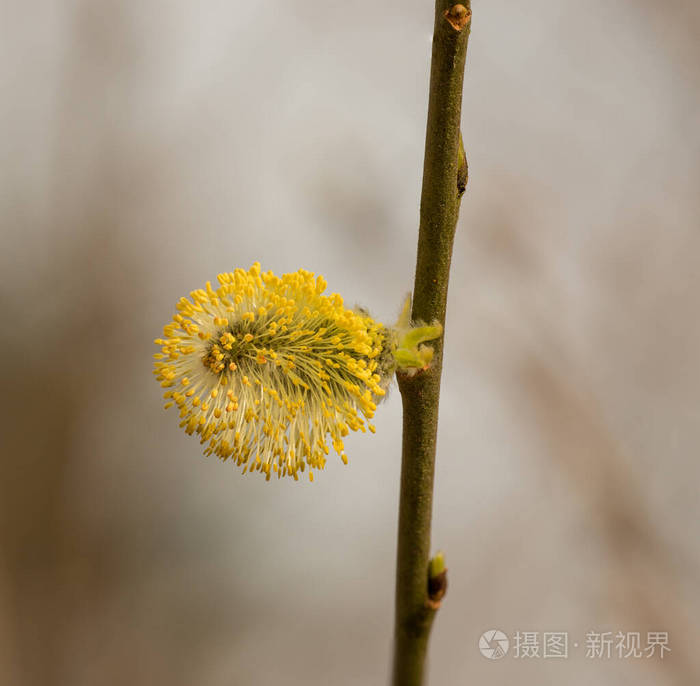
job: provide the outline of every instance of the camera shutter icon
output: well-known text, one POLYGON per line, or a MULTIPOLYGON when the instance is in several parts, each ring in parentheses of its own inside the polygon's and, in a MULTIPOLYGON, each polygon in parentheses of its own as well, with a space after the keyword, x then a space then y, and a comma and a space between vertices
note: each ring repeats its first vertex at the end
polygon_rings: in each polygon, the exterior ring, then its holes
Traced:
POLYGON ((509 638, 501 631, 494 628, 483 633, 479 639, 479 649, 482 655, 487 658, 493 660, 497 660, 502 658, 508 653, 509 647, 509 638))

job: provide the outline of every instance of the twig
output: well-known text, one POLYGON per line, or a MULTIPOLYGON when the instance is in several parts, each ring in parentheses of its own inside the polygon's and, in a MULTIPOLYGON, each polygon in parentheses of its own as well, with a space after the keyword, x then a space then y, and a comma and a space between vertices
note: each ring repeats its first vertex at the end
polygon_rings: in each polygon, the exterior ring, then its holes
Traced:
MULTIPOLYGON (((466 158, 459 154, 462 87, 471 16, 469 0, 462 5, 436 0, 427 127, 420 215, 420 222, 412 315, 413 320, 430 323, 436 320, 444 324, 451 254, 461 195, 466 184, 466 158)), ((433 483, 442 356, 442 341, 434 341, 435 355, 431 367, 411 377, 399 372, 398 380, 404 408, 402 460, 398 537, 393 685, 398 686, 418 686, 422 684, 429 632, 440 600, 430 596, 428 583, 433 483)))

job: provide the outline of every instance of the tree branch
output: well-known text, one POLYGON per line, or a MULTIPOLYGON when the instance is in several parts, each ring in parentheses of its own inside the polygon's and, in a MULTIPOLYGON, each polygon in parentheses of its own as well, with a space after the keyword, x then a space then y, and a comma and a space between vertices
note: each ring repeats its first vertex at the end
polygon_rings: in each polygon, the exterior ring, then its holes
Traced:
MULTIPOLYGON (((436 0, 420 221, 412 316, 413 320, 430 323, 436 320, 444 324, 452 246, 462 193, 466 182, 466 160, 460 153, 460 127, 463 75, 471 20, 470 1, 464 0, 464 5, 436 0)), ((433 485, 443 341, 434 341, 435 355, 431 367, 412 376, 399 372, 398 379, 404 409, 397 561, 395 633, 393 686, 418 686, 422 685, 429 633, 440 600, 430 596, 428 581, 433 485)))

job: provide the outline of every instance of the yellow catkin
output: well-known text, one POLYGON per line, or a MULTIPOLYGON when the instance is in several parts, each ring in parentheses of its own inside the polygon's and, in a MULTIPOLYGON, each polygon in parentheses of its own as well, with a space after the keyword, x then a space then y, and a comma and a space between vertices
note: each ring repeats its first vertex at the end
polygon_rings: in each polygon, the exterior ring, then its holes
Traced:
POLYGON ((269 481, 271 475, 292 477, 295 481, 308 466, 309 479, 313 481, 312 469, 324 469, 330 444, 346 464, 343 439, 351 431, 375 430, 368 422, 385 392, 379 375, 375 371, 387 340, 386 329, 364 312, 346 309, 339 294, 323 295, 326 285, 324 278, 304 270, 279 277, 270 272, 262 273, 257 262, 247 271, 240 269, 219 275, 217 289, 209 284, 177 302, 177 313, 155 342, 162 348, 155 357, 154 374, 166 391, 166 408, 175 407, 185 432, 199 434, 205 454, 233 460, 247 472, 259 472, 269 481))

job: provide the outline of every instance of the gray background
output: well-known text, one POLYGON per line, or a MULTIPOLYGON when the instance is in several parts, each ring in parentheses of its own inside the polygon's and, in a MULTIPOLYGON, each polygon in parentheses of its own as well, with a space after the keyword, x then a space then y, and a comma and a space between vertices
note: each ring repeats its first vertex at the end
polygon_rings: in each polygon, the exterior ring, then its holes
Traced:
MULTIPOLYGON (((430 1, 393 3, 292 0, 281 3, 127 1, 3 2, 0 58, 0 297, 2 474, 0 480, 0 683, 15 686, 353 684, 387 683, 390 656, 401 399, 395 390, 376 415, 377 434, 350 437, 348 468, 334 458, 313 485, 241 476, 232 465, 201 457, 199 444, 178 429, 151 376, 153 344, 179 297, 225 271, 257 261, 279 273, 304 268, 326 275, 330 288, 391 323, 413 277, 433 7, 430 1)), ((434 514, 434 546, 447 551, 450 590, 433 630, 429 673, 432 684, 697 684, 700 546, 698 542, 699 226, 700 7, 694 0, 475 2, 464 101, 464 135, 471 175, 457 232, 449 304, 434 514), (485 660, 476 649, 479 635, 490 627, 506 631, 565 631, 582 646, 566 660, 485 660), (585 659, 583 644, 589 631, 669 631, 671 652, 665 659, 585 659)))

